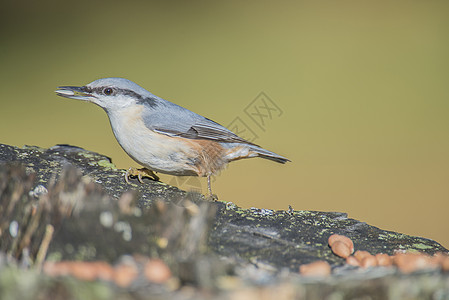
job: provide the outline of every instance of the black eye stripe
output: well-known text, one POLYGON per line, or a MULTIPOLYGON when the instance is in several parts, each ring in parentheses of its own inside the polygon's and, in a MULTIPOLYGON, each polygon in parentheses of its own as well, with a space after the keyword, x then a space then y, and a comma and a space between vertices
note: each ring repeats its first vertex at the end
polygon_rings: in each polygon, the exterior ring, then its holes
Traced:
POLYGON ((130 96, 134 98, 139 104, 144 104, 152 106, 156 105, 154 100, 150 97, 144 97, 141 95, 131 90, 123 88, 112 87, 108 86, 96 87, 91 87, 85 86, 82 88, 85 92, 94 94, 110 96, 121 95, 130 96), (105 93, 106 89, 111 89, 112 93, 109 94, 105 93))

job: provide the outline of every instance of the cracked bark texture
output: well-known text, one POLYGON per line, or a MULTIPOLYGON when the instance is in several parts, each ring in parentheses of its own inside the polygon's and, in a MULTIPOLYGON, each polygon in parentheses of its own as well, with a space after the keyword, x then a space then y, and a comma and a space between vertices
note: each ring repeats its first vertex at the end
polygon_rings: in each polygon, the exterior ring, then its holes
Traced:
MULTIPOLYGON (((126 184, 123 177, 126 170, 118 170, 108 157, 73 146, 59 145, 47 149, 27 146, 21 148, 0 144, 0 170, 1 230, 0 251, 23 261, 23 250, 28 249, 32 261, 39 251, 46 225, 51 224, 56 228, 46 259, 61 260, 105 260, 113 264, 123 255, 136 254, 163 258, 181 281, 202 288, 214 289, 217 297, 225 298, 238 295, 242 288, 220 288, 220 282, 231 275, 244 282, 255 295, 260 292, 265 293, 284 287, 283 291, 294 298, 302 295, 312 299, 322 299, 338 292, 344 300, 368 295, 374 299, 384 299, 394 295, 404 295, 406 286, 421 287, 411 299, 436 293, 448 295, 448 275, 433 271, 410 275, 403 275, 389 269, 357 270, 345 264, 345 260, 334 255, 327 244, 328 237, 335 232, 352 238, 356 250, 366 250, 373 254, 380 253, 392 254, 399 250, 431 253, 448 251, 435 241, 384 230, 347 217, 345 213, 331 212, 256 209, 243 209, 230 202, 210 202, 201 195, 187 192, 160 182, 145 180, 144 186, 134 179, 131 184, 126 184), (325 259, 331 266, 335 275, 325 280, 305 279, 297 274, 299 265, 325 259), (10 232, 13 221, 18 223, 18 234, 13 238, 10 232), (32 213, 35 206, 42 208, 37 216, 32 213), (427 284, 432 277, 432 285, 427 284)), ((176 295, 183 300, 185 295, 164 289, 163 296, 176 295)), ((50 278, 41 278, 42 291, 53 282, 50 278)), ((3 267, 4 276, 14 276, 14 271, 3 267)), ((204 297, 199 289, 194 299, 204 297)), ((57 283, 67 285, 63 279, 57 283)))

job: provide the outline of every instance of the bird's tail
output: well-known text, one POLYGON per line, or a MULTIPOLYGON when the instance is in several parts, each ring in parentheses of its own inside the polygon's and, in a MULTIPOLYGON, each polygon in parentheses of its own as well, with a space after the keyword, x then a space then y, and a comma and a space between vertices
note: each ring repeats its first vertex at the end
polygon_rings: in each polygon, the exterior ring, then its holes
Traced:
POLYGON ((252 152, 258 153, 257 154, 257 156, 262 158, 274 161, 280 163, 285 164, 285 163, 290 161, 290 160, 273 152, 267 150, 260 147, 255 146, 251 146, 250 148, 252 152))

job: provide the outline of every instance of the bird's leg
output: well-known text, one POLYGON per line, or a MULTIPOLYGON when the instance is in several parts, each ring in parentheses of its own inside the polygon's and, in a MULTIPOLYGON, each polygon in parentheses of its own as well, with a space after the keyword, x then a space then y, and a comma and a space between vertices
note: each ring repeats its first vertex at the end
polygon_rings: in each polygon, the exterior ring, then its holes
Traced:
POLYGON ((145 177, 149 178, 155 181, 159 181, 159 178, 153 171, 146 168, 136 169, 138 168, 132 168, 132 167, 128 169, 125 174, 125 180, 129 185, 129 177, 132 176, 136 176, 138 177, 138 181, 143 184, 143 179, 141 178, 145 177))
POLYGON ((209 194, 209 198, 214 201, 218 200, 218 198, 216 194, 215 196, 212 192, 211 185, 211 175, 213 174, 208 174, 207 176, 208 190, 209 194))
POLYGON ((208 189, 209 195, 212 196, 211 181, 211 175, 210 173, 207 177, 208 189))

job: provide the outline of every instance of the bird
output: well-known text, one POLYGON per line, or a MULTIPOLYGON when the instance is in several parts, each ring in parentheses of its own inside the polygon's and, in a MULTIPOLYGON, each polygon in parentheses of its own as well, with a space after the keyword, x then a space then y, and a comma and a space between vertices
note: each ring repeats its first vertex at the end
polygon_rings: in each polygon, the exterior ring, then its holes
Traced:
POLYGON ((145 168, 139 169, 130 168, 124 176, 127 183, 130 176, 137 176, 142 183, 142 176, 151 177, 159 181, 158 177, 154 172, 178 176, 192 176, 207 177, 208 191, 212 197, 211 176, 223 169, 227 164, 233 161, 248 158, 259 157, 283 164, 290 160, 240 137, 225 127, 211 120, 174 103, 156 96, 137 84, 125 78, 111 77, 96 80, 83 86, 59 86, 55 92, 58 96, 95 103, 107 113, 115 137, 122 148, 132 159, 145 168))

